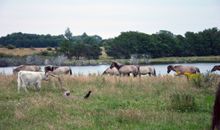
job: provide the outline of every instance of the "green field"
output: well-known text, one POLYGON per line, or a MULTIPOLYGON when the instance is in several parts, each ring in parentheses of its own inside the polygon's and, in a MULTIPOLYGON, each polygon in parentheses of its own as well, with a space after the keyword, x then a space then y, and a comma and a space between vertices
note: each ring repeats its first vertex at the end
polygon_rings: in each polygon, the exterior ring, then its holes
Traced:
POLYGON ((63 85, 71 91, 70 97, 64 97, 58 88, 59 85, 55 78, 48 81, 43 81, 40 92, 36 92, 34 88, 29 88, 29 93, 22 92, 17 94, 16 76, 8 76, 0 75, 0 129, 4 130, 11 129, 23 129, 27 130, 34 129, 95 129, 93 130, 101 129, 106 130, 111 129, 115 130, 120 129, 129 130, 127 129, 162 130, 206 130, 210 128, 212 108, 217 84, 220 78, 216 75, 207 75, 203 76, 198 79, 187 80, 185 77, 175 77, 171 76, 157 77, 143 77, 139 78, 127 77, 95 76, 84 76, 74 77, 62 76, 63 85), (83 99, 83 97, 89 90, 93 90, 91 96, 87 99, 83 99))

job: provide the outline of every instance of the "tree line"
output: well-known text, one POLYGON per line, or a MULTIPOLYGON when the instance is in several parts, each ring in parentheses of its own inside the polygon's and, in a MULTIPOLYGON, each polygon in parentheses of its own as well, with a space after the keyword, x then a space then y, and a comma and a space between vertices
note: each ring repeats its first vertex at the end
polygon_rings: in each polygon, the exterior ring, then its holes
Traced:
POLYGON ((183 35, 176 35, 169 31, 162 30, 154 34, 148 34, 140 32, 131 31, 127 32, 123 32, 118 36, 114 38, 108 39, 102 39, 99 35, 89 36, 85 33, 81 35, 77 36, 73 36, 69 28, 67 28, 64 35, 53 36, 49 35, 26 34, 24 33, 14 33, 0 38, 0 45, 5 46, 9 45, 13 45, 17 47, 58 47, 57 51, 65 55, 69 58, 73 57, 77 59, 82 58, 93 59, 97 59, 101 55, 101 51, 100 47, 104 47, 108 55, 114 58, 129 58, 133 55, 147 56, 152 57, 159 57, 182 56, 199 56, 216 55, 220 55, 220 31, 218 28, 214 28, 206 29, 202 31, 196 33, 192 32, 187 32, 183 35))
POLYGON ((139 32, 132 32, 134 31, 126 32, 122 32, 119 36, 112 39, 108 39, 103 42, 103 46, 104 45, 108 55, 113 57, 116 58, 129 58, 133 54, 138 54, 153 57, 158 57, 181 56, 199 56, 216 55, 220 55, 220 30, 217 28, 213 28, 209 29, 206 29, 197 33, 191 32, 186 32, 184 36, 180 35, 175 35, 169 31, 163 30, 162 30, 157 33, 151 35, 139 32))
POLYGON ((1 46, 5 46, 12 45, 16 47, 22 47, 26 48, 35 47, 37 48, 42 47, 55 47, 59 46, 60 43, 64 40, 64 36, 63 35, 53 36, 49 34, 46 35, 30 34, 18 32, 19 33, 13 33, 6 36, 0 38, 0 44, 1 46))

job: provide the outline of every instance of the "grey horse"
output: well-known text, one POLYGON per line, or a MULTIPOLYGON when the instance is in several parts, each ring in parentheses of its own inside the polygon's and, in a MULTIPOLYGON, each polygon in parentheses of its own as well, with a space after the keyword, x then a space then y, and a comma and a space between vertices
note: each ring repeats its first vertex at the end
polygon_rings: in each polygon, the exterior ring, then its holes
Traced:
POLYGON ((48 71, 52 72, 52 73, 57 75, 62 74, 68 74, 72 75, 72 71, 70 67, 66 66, 53 66, 49 65, 44 67, 45 73, 50 72, 48 71))
POLYGON ((114 67, 118 70, 120 75, 125 75, 130 76, 130 74, 133 74, 134 78, 135 77, 138 75, 139 71, 139 66, 135 65, 123 65, 117 62, 112 62, 111 66, 109 67, 112 69, 114 67))
POLYGON ((40 66, 34 65, 21 65, 19 66, 14 69, 13 70, 13 74, 17 74, 18 72, 22 70, 25 71, 32 71, 37 72, 41 71, 41 70, 40 66))
POLYGON ((147 75, 152 76, 150 75, 156 76, 156 71, 154 67, 150 66, 140 66, 139 69, 139 76, 143 75, 147 75))

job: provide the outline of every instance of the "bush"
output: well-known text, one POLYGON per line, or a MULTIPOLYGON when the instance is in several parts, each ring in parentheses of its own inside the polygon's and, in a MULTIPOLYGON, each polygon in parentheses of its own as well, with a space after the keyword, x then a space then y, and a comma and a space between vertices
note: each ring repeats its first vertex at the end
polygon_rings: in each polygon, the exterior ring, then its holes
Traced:
POLYGON ((13 49, 17 48, 13 45, 10 44, 5 47, 8 49, 13 49))
POLYGON ((47 47, 47 51, 52 51, 53 49, 51 47, 47 47))
POLYGON ((184 112, 195 111, 197 107, 196 106, 195 100, 194 96, 189 94, 183 93, 174 93, 176 94, 172 94, 170 97, 170 103, 171 101, 170 108, 172 109, 180 112, 184 112))
POLYGON ((43 51, 39 53, 39 55, 46 56, 50 55, 49 54, 48 51, 43 51))
POLYGON ((200 88, 208 88, 214 86, 216 86, 214 85, 218 82, 216 78, 216 77, 209 72, 208 72, 204 74, 184 74, 187 78, 195 87, 200 88))

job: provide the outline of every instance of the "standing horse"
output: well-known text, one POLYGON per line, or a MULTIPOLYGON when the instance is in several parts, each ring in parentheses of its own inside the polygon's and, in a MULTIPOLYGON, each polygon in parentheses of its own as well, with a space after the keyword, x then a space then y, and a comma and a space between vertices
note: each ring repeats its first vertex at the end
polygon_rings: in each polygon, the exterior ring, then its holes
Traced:
POLYGON ((130 76, 128 75, 133 74, 133 75, 135 78, 138 74, 139 70, 139 66, 133 65, 123 65, 119 63, 115 62, 112 62, 111 66, 109 67, 112 69, 114 67, 118 70, 120 75, 125 75, 130 76))
POLYGON ((21 65, 19 66, 14 69, 13 70, 13 74, 15 74, 22 70, 25 71, 32 71, 37 72, 41 71, 41 70, 40 66, 32 65, 21 65))
POLYGON ((172 70, 176 72, 178 76, 179 75, 184 75, 186 73, 194 74, 199 73, 200 73, 200 72, 199 68, 192 66, 184 66, 180 65, 172 66, 174 65, 169 65, 167 68, 167 73, 168 73, 172 70))
POLYGON ((139 69, 139 76, 143 75, 147 75, 148 73, 149 76, 154 75, 152 76, 156 76, 156 71, 154 67, 150 66, 140 66, 139 69))
POLYGON ((103 73, 103 75, 109 75, 107 74, 112 75, 119 75, 119 72, 117 68, 113 67, 114 68, 107 68, 103 73))
POLYGON ((54 74, 58 75, 61 74, 68 74, 72 75, 72 71, 70 67, 66 66, 54 66, 48 65, 50 66, 45 66, 44 71, 45 69, 45 73, 46 73, 50 71, 54 74))
POLYGON ((213 72, 217 70, 219 70, 220 72, 220 65, 216 65, 212 68, 211 72, 213 72))

